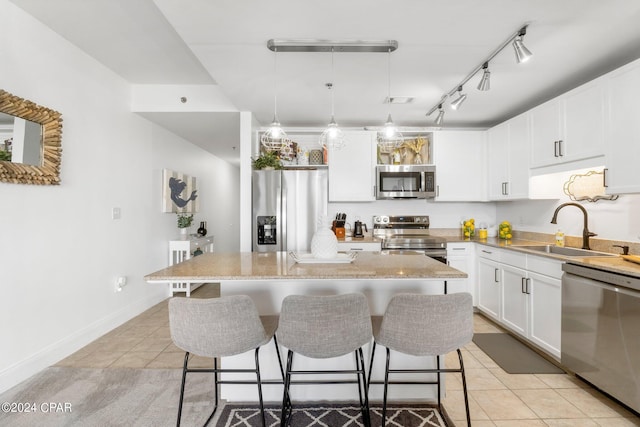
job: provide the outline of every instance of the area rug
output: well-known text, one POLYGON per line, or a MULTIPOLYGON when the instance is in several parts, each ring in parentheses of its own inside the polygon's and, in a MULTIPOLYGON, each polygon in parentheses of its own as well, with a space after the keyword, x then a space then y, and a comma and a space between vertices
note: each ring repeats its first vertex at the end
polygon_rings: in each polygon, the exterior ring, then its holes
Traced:
POLYGON ((511 374, 559 374, 564 373, 564 371, 510 335, 505 333, 476 333, 473 337, 473 342, 505 371, 511 374))
MULTIPOLYGON (((299 405, 294 405, 291 427, 356 427, 363 426, 360 409, 357 405, 326 403, 299 405)), ((432 406, 415 404, 400 405, 396 404, 387 406, 387 427, 446 427, 446 424, 437 409, 432 406)), ((261 427, 261 418, 258 406, 253 404, 249 405, 226 404, 215 427, 261 427)), ((281 405, 265 405, 266 427, 276 427, 280 425, 281 405)), ((381 426, 381 419, 382 409, 381 405, 371 405, 370 412, 372 426, 381 426)))
MULTIPOLYGON (((0 395, 0 401, 11 404, 0 412, 0 426, 23 427, 43 426, 50 427, 60 426, 97 427, 121 426, 136 427, 150 427, 175 426, 177 413, 181 376, 181 369, 101 369, 50 367, 0 395)), ((213 377, 209 375, 191 375, 187 380, 182 426, 201 425, 210 413, 213 394, 213 377)))

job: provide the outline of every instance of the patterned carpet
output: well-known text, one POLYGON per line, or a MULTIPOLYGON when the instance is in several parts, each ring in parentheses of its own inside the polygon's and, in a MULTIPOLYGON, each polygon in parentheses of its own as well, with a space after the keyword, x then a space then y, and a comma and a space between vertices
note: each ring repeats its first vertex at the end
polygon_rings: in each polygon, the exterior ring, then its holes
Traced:
MULTIPOLYGON (((337 427, 359 427, 363 426, 360 410, 356 405, 323 403, 314 405, 294 405, 294 411, 290 427, 318 427, 322 426, 337 427)), ((414 404, 400 405, 394 404, 387 407, 387 427, 445 427, 446 423, 436 409, 430 406, 414 404)), ((215 427, 261 427, 261 417, 257 405, 246 405, 226 404, 215 427)), ((280 425, 280 405, 265 405, 265 414, 268 427, 276 427, 280 425)), ((382 405, 372 405, 370 413, 373 426, 381 426, 382 405)))

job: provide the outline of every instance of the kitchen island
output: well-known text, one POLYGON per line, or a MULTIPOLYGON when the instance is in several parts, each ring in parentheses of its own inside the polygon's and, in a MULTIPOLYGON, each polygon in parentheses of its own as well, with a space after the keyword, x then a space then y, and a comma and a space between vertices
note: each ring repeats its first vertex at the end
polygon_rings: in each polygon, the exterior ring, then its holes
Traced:
MULTIPOLYGON (((150 283, 186 282, 191 283, 220 283, 220 295, 245 294, 251 296, 261 315, 278 314, 282 301, 287 295, 300 294, 327 295, 360 292, 367 296, 372 315, 382 315, 393 294, 402 293, 441 294, 446 292, 447 282, 467 278, 466 274, 422 254, 410 252, 395 254, 384 252, 359 252, 353 262, 336 264, 327 263, 311 264, 296 263, 292 256, 284 252, 274 252, 262 253, 253 252, 249 253, 206 253, 145 276, 145 280, 150 283)), ((348 384, 322 387, 296 386, 292 388, 293 398, 299 400, 342 400, 357 399, 357 388, 348 384)), ((338 368, 353 368, 353 354, 339 358, 322 360, 311 360, 296 356, 296 367, 300 369, 311 368, 329 369, 338 368)), ((389 388, 389 398, 405 400, 428 397, 435 399, 436 391, 417 386, 399 386, 389 388)), ((262 348, 260 357, 263 378, 276 379, 280 378, 274 346, 270 344, 262 348)), ((222 387, 222 397, 230 401, 257 400, 256 386, 226 385, 222 387)), ((253 357, 252 351, 242 355, 222 359, 223 366, 229 368, 251 366, 253 357)), ((404 366, 433 367, 436 362, 417 359, 407 356, 397 355, 393 359, 404 366)), ((372 377, 374 381, 382 379, 384 370, 384 349, 379 347, 372 377)), ((265 399, 275 401, 282 398, 282 385, 264 386, 265 399)), ((381 400, 383 387, 374 385, 369 390, 372 400, 381 400)), ((370 357, 370 345, 365 350, 365 357, 370 357)))

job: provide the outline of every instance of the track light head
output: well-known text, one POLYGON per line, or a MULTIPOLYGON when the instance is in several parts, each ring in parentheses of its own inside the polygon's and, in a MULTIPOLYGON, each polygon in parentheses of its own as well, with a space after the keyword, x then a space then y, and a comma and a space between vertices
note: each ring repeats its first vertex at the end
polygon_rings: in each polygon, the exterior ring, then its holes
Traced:
POLYGON ((442 104, 440 104, 438 108, 438 114, 435 120, 435 124, 439 126, 442 124, 444 116, 444 111, 442 107, 442 104))
POLYGON ((518 36, 514 39, 513 44, 514 49, 516 57, 517 63, 522 63, 528 61, 531 57, 533 55, 530 50, 526 48, 524 44, 522 39, 526 31, 523 29, 518 36))
POLYGON ((450 105, 452 109, 457 110, 467 98, 467 95, 462 93, 462 87, 461 85, 458 89, 458 97, 454 100, 452 101, 450 105))
POLYGON ((488 67, 488 63, 483 64, 483 74, 479 83, 477 87, 478 90, 482 91, 486 91, 490 90, 490 72, 488 67))

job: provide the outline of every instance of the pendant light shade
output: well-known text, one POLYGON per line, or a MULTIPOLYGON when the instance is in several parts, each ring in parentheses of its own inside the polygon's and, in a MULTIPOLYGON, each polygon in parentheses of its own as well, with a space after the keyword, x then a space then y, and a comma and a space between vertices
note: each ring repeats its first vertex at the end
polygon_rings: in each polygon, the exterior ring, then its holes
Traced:
POLYGON ((267 131, 262 134, 261 139, 261 143, 266 150, 271 151, 278 151, 284 148, 289 141, 286 134, 282 128, 277 117, 277 48, 274 51, 274 114, 273 119, 267 131))
POLYGON ((482 91, 486 91, 490 90, 490 72, 488 67, 488 63, 483 64, 483 74, 479 83, 477 87, 478 90, 482 91))
MULTIPOLYGON (((345 144, 344 134, 336 122, 334 116, 334 98, 333 83, 326 83, 326 87, 331 91, 331 118, 327 127, 320 136, 319 143, 321 146, 331 150, 340 150, 345 144)), ((334 51, 332 47, 331 52, 331 66, 332 80, 333 82, 334 67, 334 51)))
POLYGON ((391 81, 391 49, 388 52, 388 95, 387 100, 389 107, 387 119, 381 132, 378 132, 378 144, 383 152, 390 152, 399 147, 403 142, 403 136, 395 125, 391 116, 391 97, 390 93, 391 81))

